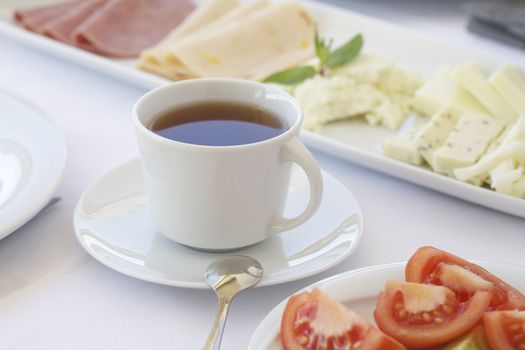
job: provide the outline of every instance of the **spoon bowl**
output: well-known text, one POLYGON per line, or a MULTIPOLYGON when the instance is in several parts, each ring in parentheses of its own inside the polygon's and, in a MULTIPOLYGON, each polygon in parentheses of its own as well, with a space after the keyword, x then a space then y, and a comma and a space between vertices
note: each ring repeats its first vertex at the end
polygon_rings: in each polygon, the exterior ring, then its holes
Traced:
POLYGON ((253 287, 261 280, 263 273, 263 269, 260 263, 255 259, 247 256, 237 255, 233 255, 220 258, 211 263, 207 268, 205 272, 205 278, 207 283, 215 292, 218 298, 218 309, 214 324, 206 343, 204 349, 219 349, 230 303, 238 292, 253 287))

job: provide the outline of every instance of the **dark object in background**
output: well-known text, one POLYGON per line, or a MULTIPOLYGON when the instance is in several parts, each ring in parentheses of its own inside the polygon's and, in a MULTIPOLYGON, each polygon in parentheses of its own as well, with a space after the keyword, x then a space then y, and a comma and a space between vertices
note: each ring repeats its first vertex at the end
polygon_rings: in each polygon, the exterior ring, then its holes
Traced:
POLYGON ((525 49, 525 1, 521 0, 481 0, 479 1, 470 1, 465 4, 465 9, 470 16, 467 28, 473 32, 486 37, 523 49, 525 49))

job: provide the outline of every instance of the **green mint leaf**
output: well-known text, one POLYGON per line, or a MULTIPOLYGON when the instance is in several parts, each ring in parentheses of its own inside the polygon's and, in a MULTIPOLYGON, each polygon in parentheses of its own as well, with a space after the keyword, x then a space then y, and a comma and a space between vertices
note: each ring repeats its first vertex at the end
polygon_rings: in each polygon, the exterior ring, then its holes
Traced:
POLYGON ((315 75, 316 71, 313 67, 309 66, 304 66, 300 67, 295 67, 280 71, 269 76, 262 81, 265 82, 269 82, 281 84, 286 85, 290 85, 298 83, 303 81, 315 75))
POLYGON ((329 57, 330 53, 330 43, 327 43, 321 39, 320 38, 317 32, 315 34, 315 43, 316 53, 320 61, 322 67, 323 66, 325 65, 329 57))
POLYGON ((326 63, 326 67, 333 68, 341 66, 345 64, 356 57, 359 53, 363 45, 363 38, 361 34, 358 34, 345 44, 330 53, 326 63))

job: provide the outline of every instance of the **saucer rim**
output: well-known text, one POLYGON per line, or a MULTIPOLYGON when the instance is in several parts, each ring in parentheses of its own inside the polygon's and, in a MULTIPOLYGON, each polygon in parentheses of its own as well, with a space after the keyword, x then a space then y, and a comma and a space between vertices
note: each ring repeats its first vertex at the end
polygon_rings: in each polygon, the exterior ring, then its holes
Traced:
MULTIPOLYGON (((96 178, 88 184, 76 204, 73 213, 73 220, 75 237, 85 251, 98 262, 111 269, 124 275, 155 284, 192 289, 208 289, 209 287, 206 283, 203 278, 202 282, 198 282, 178 280, 172 280, 154 277, 149 274, 140 274, 125 268, 121 268, 116 264, 104 260, 102 256, 96 254, 89 248, 81 237, 79 224, 80 212, 80 206, 84 201, 86 196, 98 182, 106 178, 119 169, 128 166, 132 163, 141 161, 139 157, 135 157, 118 164, 96 178)), ((281 284, 298 280, 313 276, 323 272, 337 265, 354 253, 360 244, 364 229, 364 221, 362 209, 354 195, 344 184, 331 174, 321 168, 323 179, 327 177, 340 184, 347 191, 350 200, 354 201, 357 211, 352 214, 357 216, 359 227, 355 237, 347 249, 328 263, 320 266, 318 268, 306 270, 283 278, 277 277, 269 278, 263 273, 262 280, 254 287, 261 287, 281 284)), ((218 253, 212 253, 221 255, 237 253, 240 250, 234 250, 230 252, 218 253)), ((210 253, 193 250, 196 254, 206 253, 210 253)), ((284 235, 287 231, 280 233, 284 235)))
MULTIPOLYGON (((5 223, 0 226, 0 241, 14 233, 35 217, 47 204, 56 192, 63 180, 68 156, 68 149, 66 139, 64 134, 46 111, 36 104, 30 99, 7 87, 0 85, 0 94, 12 100, 22 106, 32 111, 36 117, 40 119, 42 123, 46 123, 52 128, 54 133, 52 142, 48 141, 48 144, 54 143, 60 150, 60 154, 57 153, 60 163, 53 167, 52 171, 54 174, 53 179, 46 183, 46 190, 42 191, 39 197, 28 202, 28 206, 23 212, 19 212, 16 216, 12 217, 5 223)), ((35 170, 31 170, 32 177, 35 170)), ((45 137, 51 138, 50 134, 45 137)))

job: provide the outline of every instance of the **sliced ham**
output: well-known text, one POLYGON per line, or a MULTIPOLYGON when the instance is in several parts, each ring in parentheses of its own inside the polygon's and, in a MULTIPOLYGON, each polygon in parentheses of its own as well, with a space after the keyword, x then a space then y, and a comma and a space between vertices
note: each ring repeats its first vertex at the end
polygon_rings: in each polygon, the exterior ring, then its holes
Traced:
POLYGON ((158 43, 192 11, 195 6, 191 0, 109 0, 74 30, 72 34, 75 45, 100 54, 117 57, 137 57, 141 51, 158 43))
POLYGON ((75 1, 70 1, 65 3, 61 3, 33 9, 15 11, 14 16, 15 20, 27 29, 33 31, 41 33, 42 28, 50 21, 64 14, 78 6, 83 0, 77 0, 75 1))
POLYGON ((106 0, 85 0, 75 6, 76 7, 70 9, 66 12, 44 23, 40 32, 54 39, 68 43, 73 43, 72 36, 73 31, 85 20, 103 5, 106 0))
POLYGON ((151 69, 156 70, 161 63, 159 59, 158 54, 162 47, 169 45, 184 36, 199 30, 211 23, 215 23, 217 19, 222 17, 231 10, 239 6, 239 0, 207 0, 190 14, 185 19, 182 23, 169 33, 169 35, 153 47, 143 51, 140 56, 140 60, 144 67, 151 67, 151 69))

